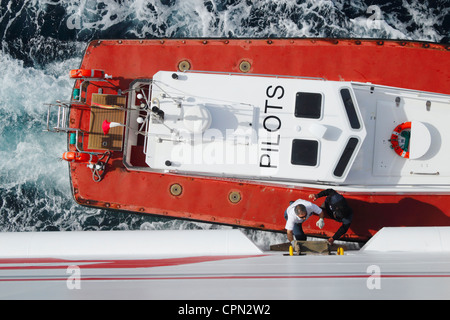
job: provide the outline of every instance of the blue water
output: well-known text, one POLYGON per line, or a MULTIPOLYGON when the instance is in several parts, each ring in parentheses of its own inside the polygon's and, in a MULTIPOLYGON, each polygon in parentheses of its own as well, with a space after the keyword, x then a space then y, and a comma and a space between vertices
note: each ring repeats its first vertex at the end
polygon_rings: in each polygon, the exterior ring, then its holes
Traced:
MULTIPOLYGON (((129 38, 236 37, 317 37, 374 38, 420 40, 449 43, 450 33, 450 1, 394 1, 387 3, 383 1, 341 0, 337 1, 265 0, 106 0, 102 1, 90 0, 79 1, 69 0, 1 0, 0 17, 0 35, 1 41, 0 66, 0 231, 90 230, 183 229, 208 229, 221 227, 209 224, 114 212, 82 207, 72 201, 67 164, 58 160, 66 147, 66 135, 43 132, 46 121, 46 108, 43 103, 70 98, 72 83, 68 78, 68 70, 79 66, 87 41, 98 38, 129 38)), ((254 241, 262 245, 283 236, 264 232, 246 231, 254 241)))

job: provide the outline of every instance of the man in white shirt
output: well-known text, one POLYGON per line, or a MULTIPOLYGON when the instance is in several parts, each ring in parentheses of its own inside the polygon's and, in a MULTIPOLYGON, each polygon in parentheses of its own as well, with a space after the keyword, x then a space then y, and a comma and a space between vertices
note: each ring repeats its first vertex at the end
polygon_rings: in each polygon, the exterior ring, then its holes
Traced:
POLYGON ((294 235, 296 240, 306 240, 306 236, 302 228, 302 223, 308 219, 313 213, 319 216, 319 219, 316 224, 321 230, 324 226, 324 213, 321 208, 314 204, 308 201, 302 199, 298 199, 298 200, 292 203, 286 210, 284 216, 287 221, 285 228, 287 231, 287 237, 291 244, 294 240, 294 235))

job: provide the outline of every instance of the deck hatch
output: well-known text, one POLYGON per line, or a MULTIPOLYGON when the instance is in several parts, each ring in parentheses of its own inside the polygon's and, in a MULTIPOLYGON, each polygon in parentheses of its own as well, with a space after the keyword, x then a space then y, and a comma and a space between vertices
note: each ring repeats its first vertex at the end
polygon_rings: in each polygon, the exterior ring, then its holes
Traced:
POLYGON ((298 165, 312 166, 316 166, 318 162, 318 153, 319 145, 318 141, 314 140, 294 139, 292 145, 291 164, 298 165))
POLYGON ((322 94, 318 93, 304 92, 296 92, 295 113, 295 117, 301 118, 320 119, 322 112, 322 94))

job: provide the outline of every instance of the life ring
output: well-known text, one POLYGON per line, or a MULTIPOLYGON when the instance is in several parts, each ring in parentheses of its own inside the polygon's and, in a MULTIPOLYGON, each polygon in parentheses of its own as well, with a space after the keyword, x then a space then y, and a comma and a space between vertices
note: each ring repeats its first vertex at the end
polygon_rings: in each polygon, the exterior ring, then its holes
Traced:
POLYGON ((74 70, 70 70, 70 78, 77 78, 75 79, 82 78, 94 78, 103 79, 105 75, 104 71, 103 70, 93 69, 72 69, 74 70))
POLYGON ((391 142, 391 146, 396 153, 400 156, 404 158, 409 158, 410 153, 409 152, 409 141, 404 145, 406 146, 401 147, 398 142, 398 138, 399 136, 404 130, 411 129, 411 122, 405 122, 395 127, 395 128, 392 133, 390 141, 391 142))
POLYGON ((68 162, 87 163, 97 163, 98 161, 98 156, 87 153, 81 153, 70 151, 66 152, 64 152, 61 159, 68 161, 68 162))

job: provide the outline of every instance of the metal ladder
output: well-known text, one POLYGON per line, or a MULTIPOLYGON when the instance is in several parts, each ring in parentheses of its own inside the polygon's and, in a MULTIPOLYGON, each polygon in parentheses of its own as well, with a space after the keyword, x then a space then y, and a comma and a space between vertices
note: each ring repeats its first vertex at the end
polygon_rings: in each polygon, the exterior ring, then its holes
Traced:
POLYGON ((43 131, 58 133, 62 132, 75 134, 75 145, 78 152, 85 153, 90 153, 83 150, 84 132, 79 128, 69 128, 69 116, 71 105, 67 102, 57 101, 56 104, 45 104, 48 106, 47 115, 47 128, 43 131), (52 126, 51 123, 51 117, 52 111, 57 107, 57 116, 56 125, 52 126))

